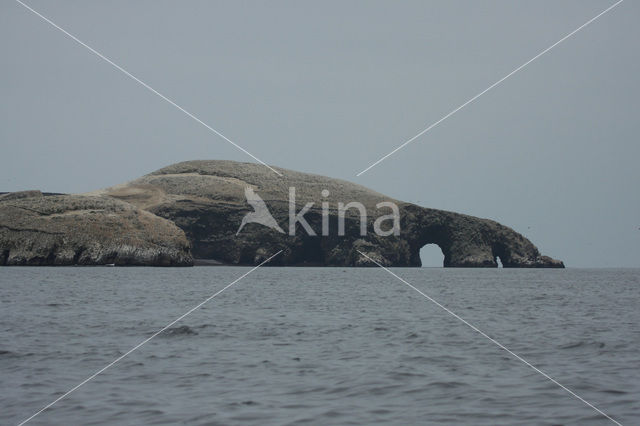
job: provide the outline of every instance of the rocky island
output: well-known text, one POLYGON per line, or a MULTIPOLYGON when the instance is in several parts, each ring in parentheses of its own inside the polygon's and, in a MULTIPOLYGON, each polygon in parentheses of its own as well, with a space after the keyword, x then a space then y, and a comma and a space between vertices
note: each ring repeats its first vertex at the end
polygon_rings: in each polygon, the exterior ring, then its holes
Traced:
POLYGON ((421 266, 419 251, 425 244, 437 244, 444 253, 444 267, 498 267, 498 257, 504 267, 541 268, 563 268, 563 262, 542 255, 530 241, 515 231, 494 221, 420 206, 396 200, 351 182, 278 168, 281 177, 259 164, 212 160, 183 162, 166 167, 127 183, 81 195, 46 195, 36 190, 0 195, 0 265, 122 265, 185 266, 193 264, 194 258, 236 265, 256 265, 280 250, 283 252, 269 264, 285 266, 372 266, 358 251, 386 266, 421 266), (255 210, 247 199, 247 188, 253 194, 257 194, 275 220, 272 227, 257 223, 248 223, 240 229, 244 217, 255 210), (391 209, 378 207, 392 203, 398 206, 398 231, 382 236, 372 231, 376 220, 388 216, 391 209), (364 206, 365 217, 359 209, 347 209, 340 218, 339 202, 346 204, 355 201, 364 206), (304 212, 304 223, 294 223, 290 229, 291 204, 296 214, 304 212), (296 203, 290 204, 292 187, 296 203))

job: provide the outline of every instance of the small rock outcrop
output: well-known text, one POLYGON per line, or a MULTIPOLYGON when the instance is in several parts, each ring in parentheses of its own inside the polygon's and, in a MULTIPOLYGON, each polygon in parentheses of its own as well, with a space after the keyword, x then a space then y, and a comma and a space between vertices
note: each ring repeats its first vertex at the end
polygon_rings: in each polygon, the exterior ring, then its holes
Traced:
POLYGON ((262 165, 229 161, 191 161, 172 165, 125 184, 99 191, 94 194, 116 198, 171 221, 184 231, 192 246, 194 258, 214 260, 229 264, 258 264, 279 250, 284 252, 271 262, 278 265, 365 266, 373 265, 358 252, 364 253, 386 266, 421 266, 419 251, 426 244, 435 243, 443 250, 445 267, 498 267, 498 257, 505 267, 525 267, 564 268, 563 262, 542 255, 530 241, 513 230, 494 221, 420 206, 396 200, 359 185, 336 179, 278 168, 282 178, 262 165), (248 222, 238 234, 244 216, 253 210, 245 197, 246 188, 259 195, 282 230, 248 222), (399 206, 400 235, 380 236, 372 232, 375 219, 390 214, 389 209, 377 207, 380 202, 393 202, 399 206), (289 206, 290 188, 295 188, 296 214, 306 203, 313 203, 304 217, 316 235, 311 235, 298 224, 293 235, 289 235, 289 206), (366 236, 360 233, 360 214, 354 209, 348 209, 345 215, 344 235, 338 235, 338 202, 348 203, 354 201, 361 203, 366 207, 366 236), (329 234, 322 236, 323 202, 327 205, 329 234))
POLYGON ((170 222, 125 202, 106 197, 71 195, 44 196, 40 191, 24 191, 26 192, 4 194, 0 199, 0 265, 106 265, 188 266, 193 264, 189 243, 183 231, 170 222))

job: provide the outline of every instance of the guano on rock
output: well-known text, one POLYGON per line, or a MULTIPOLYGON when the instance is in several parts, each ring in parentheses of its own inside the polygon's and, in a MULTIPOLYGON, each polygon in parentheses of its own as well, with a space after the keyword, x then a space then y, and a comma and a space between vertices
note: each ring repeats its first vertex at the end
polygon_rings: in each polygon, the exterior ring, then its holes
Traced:
POLYGON ((419 251, 425 244, 436 244, 443 250, 445 267, 498 267, 497 257, 505 267, 540 268, 563 268, 563 262, 542 255, 530 241, 513 230, 492 220, 423 207, 394 199, 351 182, 278 168, 281 177, 259 164, 213 160, 183 162, 166 167, 130 182, 83 195, 47 197, 32 193, 21 196, 9 194, 0 197, 0 264, 97 264, 110 263, 134 265, 190 265, 194 258, 212 260, 226 264, 255 265, 279 250, 284 251, 269 263, 274 265, 373 266, 358 251, 363 252, 385 266, 421 266, 419 251), (246 188, 259 195, 278 226, 265 226, 258 223, 247 223, 239 230, 244 217, 255 210, 247 201, 246 188), (372 231, 377 220, 388 219, 390 210, 379 206, 392 204, 398 207, 399 229, 384 236, 372 231), (295 188, 295 210, 298 214, 306 206, 303 223, 296 223, 290 231, 290 188, 295 188), (337 206, 358 201, 363 207, 365 215, 357 209, 340 210, 337 206), (362 236, 361 225, 369 231, 362 236), (78 256, 78 246, 84 249, 78 256))

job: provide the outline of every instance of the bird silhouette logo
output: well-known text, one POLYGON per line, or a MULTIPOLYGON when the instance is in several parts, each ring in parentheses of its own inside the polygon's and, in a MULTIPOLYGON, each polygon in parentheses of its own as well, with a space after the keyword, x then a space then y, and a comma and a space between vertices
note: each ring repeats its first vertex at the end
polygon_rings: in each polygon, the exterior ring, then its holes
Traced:
POLYGON ((267 206, 260 196, 254 192, 253 188, 249 187, 245 187, 245 196, 249 205, 253 207, 254 211, 246 214, 243 218, 239 228, 236 233, 236 237, 247 223, 257 223, 279 231, 281 233, 285 233, 283 229, 279 225, 271 214, 267 206))

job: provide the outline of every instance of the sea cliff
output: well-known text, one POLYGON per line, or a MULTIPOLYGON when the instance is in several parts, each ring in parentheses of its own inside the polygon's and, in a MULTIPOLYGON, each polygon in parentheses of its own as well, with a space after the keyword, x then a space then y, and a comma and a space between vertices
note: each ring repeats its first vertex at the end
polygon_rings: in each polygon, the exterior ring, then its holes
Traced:
POLYGON ((428 208, 404 202, 347 181, 279 168, 280 176, 260 164, 212 160, 177 163, 126 183, 83 195, 44 196, 38 192, 4 194, 0 199, 0 265, 116 264, 131 265, 190 265, 194 258, 227 264, 256 265, 278 251, 283 250, 271 263, 275 265, 364 266, 373 265, 360 252, 387 266, 421 266, 419 251, 425 244, 436 244, 443 250, 445 267, 498 267, 498 257, 505 267, 540 268, 563 268, 563 262, 542 255, 533 243, 512 229, 494 221, 452 212, 428 208), (255 209, 247 201, 247 188, 259 196, 274 219, 276 228, 250 222, 238 232, 244 217, 255 209), (390 212, 378 207, 381 203, 392 203, 398 206, 399 231, 395 235, 381 236, 373 231, 375 220, 390 212), (361 232, 361 217, 355 209, 346 211, 343 236, 338 232, 339 214, 338 205, 356 201, 366 208, 366 235, 361 232), (297 225, 289 232, 291 188, 294 188, 296 213, 311 203, 304 217, 315 235, 297 225), (329 233, 322 235, 323 220, 327 220, 329 233))

